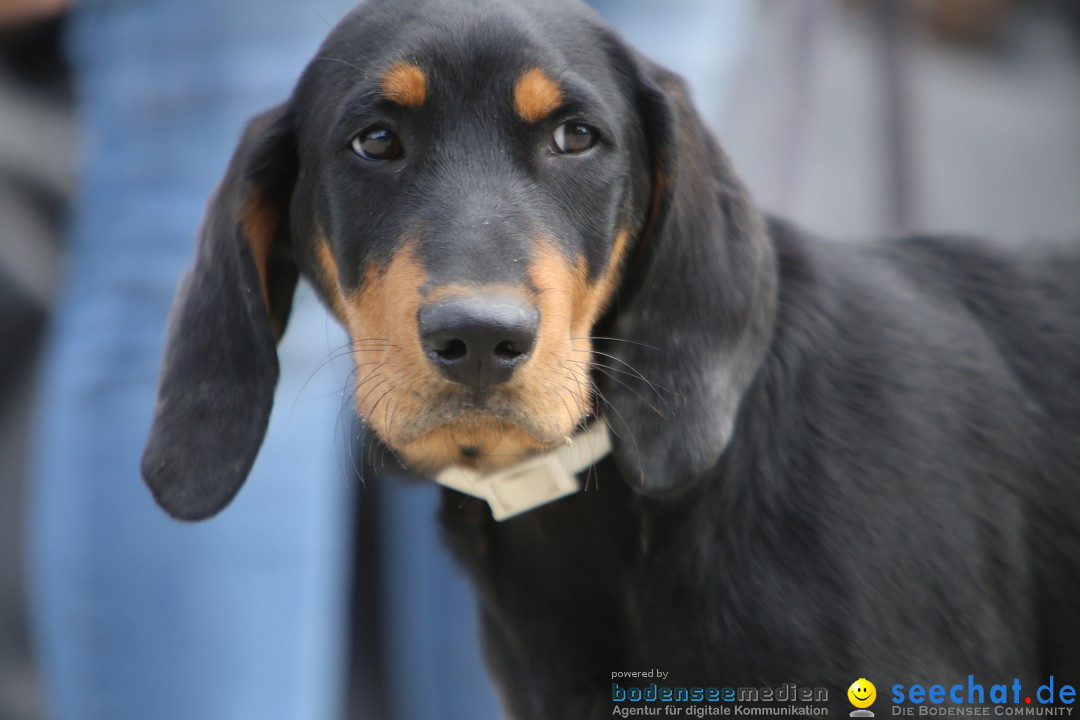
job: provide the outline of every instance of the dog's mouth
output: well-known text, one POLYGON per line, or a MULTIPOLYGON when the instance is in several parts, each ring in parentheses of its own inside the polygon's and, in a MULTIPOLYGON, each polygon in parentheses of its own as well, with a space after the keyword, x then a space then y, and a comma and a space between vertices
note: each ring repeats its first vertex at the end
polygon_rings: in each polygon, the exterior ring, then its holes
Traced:
POLYGON ((451 465, 456 465, 484 472, 496 470, 513 464, 531 455, 547 451, 556 446, 559 442, 538 439, 520 426, 492 416, 467 418, 440 426, 411 442, 401 445, 397 449, 405 462, 416 469, 432 473, 451 465))
POLYGON ((432 406, 430 410, 410 422, 383 428, 382 438, 412 470, 427 473, 435 473, 449 466, 456 465, 484 472, 501 469, 533 455, 549 451, 565 442, 582 422, 570 417, 546 418, 526 413, 520 408, 505 402, 494 401, 479 405, 471 403, 443 403, 432 406))

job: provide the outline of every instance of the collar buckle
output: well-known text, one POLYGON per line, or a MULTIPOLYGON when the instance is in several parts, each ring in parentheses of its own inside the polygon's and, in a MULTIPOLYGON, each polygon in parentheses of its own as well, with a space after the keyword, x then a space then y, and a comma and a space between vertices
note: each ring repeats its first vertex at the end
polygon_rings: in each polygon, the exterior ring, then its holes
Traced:
POLYGON ((489 473, 481 473, 468 469, 452 466, 440 472, 435 479, 439 484, 486 501, 489 505, 495 521, 502 521, 580 491, 580 483, 575 475, 610 454, 610 439, 606 424, 601 420, 572 438, 568 444, 542 455, 528 458, 512 466, 489 473))

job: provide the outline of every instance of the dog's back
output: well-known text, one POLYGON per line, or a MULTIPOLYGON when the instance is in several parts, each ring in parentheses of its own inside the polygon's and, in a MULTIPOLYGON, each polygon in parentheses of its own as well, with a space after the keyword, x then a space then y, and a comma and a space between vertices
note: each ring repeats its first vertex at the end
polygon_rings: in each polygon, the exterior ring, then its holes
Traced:
MULTIPOLYGON (((924 236, 856 246, 817 240, 774 222, 773 231, 781 256, 781 303, 773 354, 792 387, 793 408, 807 408, 795 433, 815 438, 802 460, 832 480, 820 483, 820 521, 847 522, 858 516, 876 528, 834 533, 836 558, 859 548, 844 576, 855 585, 864 577, 874 609, 859 614, 869 626, 874 616, 928 609, 956 639, 957 657, 974 658, 1005 673, 1018 672, 1017 657, 1029 656, 1032 671, 1069 676, 1080 672, 1080 622, 1074 608, 1080 592, 1080 533, 1071 514, 1080 499, 1080 244, 1043 242, 1014 248, 968 238, 924 236), (919 589, 893 586, 874 566, 924 566, 931 581, 919 589)), ((914 651, 911 666, 947 669, 951 663, 938 649, 937 658, 914 651)), ((924 628, 891 628, 916 648, 924 628)))
MULTIPOLYGON (((1029 561, 1034 571, 1035 611, 1041 630, 1039 638, 1044 647, 1044 673, 1075 678, 1080 671, 1080 650, 1075 643, 1080 634, 1080 618, 1076 612, 1080 589, 1080 535, 1074 510, 1080 505, 1080 242, 1037 242, 1011 247, 955 238, 945 241, 922 238, 898 244, 896 260, 914 280, 935 285, 934 291, 949 294, 985 332, 1003 372, 1009 373, 1002 383, 1015 384, 1021 394, 1011 411, 1020 419, 1014 436, 997 439, 1006 446, 1018 446, 1031 465, 1031 471, 1012 475, 1016 494, 1023 504, 1029 561)), ((984 392, 995 392, 1000 385, 986 385, 984 392)))

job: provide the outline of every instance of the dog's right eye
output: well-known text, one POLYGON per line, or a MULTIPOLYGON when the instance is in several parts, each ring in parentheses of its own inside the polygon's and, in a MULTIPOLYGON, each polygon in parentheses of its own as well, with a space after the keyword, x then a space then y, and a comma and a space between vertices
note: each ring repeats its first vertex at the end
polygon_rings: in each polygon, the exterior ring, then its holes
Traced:
POLYGON ((399 157, 402 153, 402 145, 399 138, 391 131, 384 127, 376 126, 363 131, 351 140, 351 148, 357 155, 370 160, 390 160, 399 157))
POLYGON ((597 143, 597 133, 591 126, 578 122, 567 122, 558 126, 552 136, 550 147, 551 151, 557 154, 580 154, 592 148, 597 143))

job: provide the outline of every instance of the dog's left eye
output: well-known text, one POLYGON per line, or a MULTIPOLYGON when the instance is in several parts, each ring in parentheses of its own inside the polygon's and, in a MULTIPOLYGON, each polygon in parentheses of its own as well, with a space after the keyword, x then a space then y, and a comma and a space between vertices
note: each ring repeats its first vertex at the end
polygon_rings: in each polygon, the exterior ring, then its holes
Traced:
POLYGON ((595 129, 585 124, 578 122, 569 122, 559 125, 554 132, 552 138, 551 150, 556 153, 563 154, 577 154, 585 152, 594 146, 597 141, 597 133, 595 129))
POLYGON ((398 137, 386 127, 376 126, 363 131, 352 139, 351 144, 352 150, 358 155, 366 159, 375 160, 389 160, 399 157, 402 153, 402 146, 398 137))

